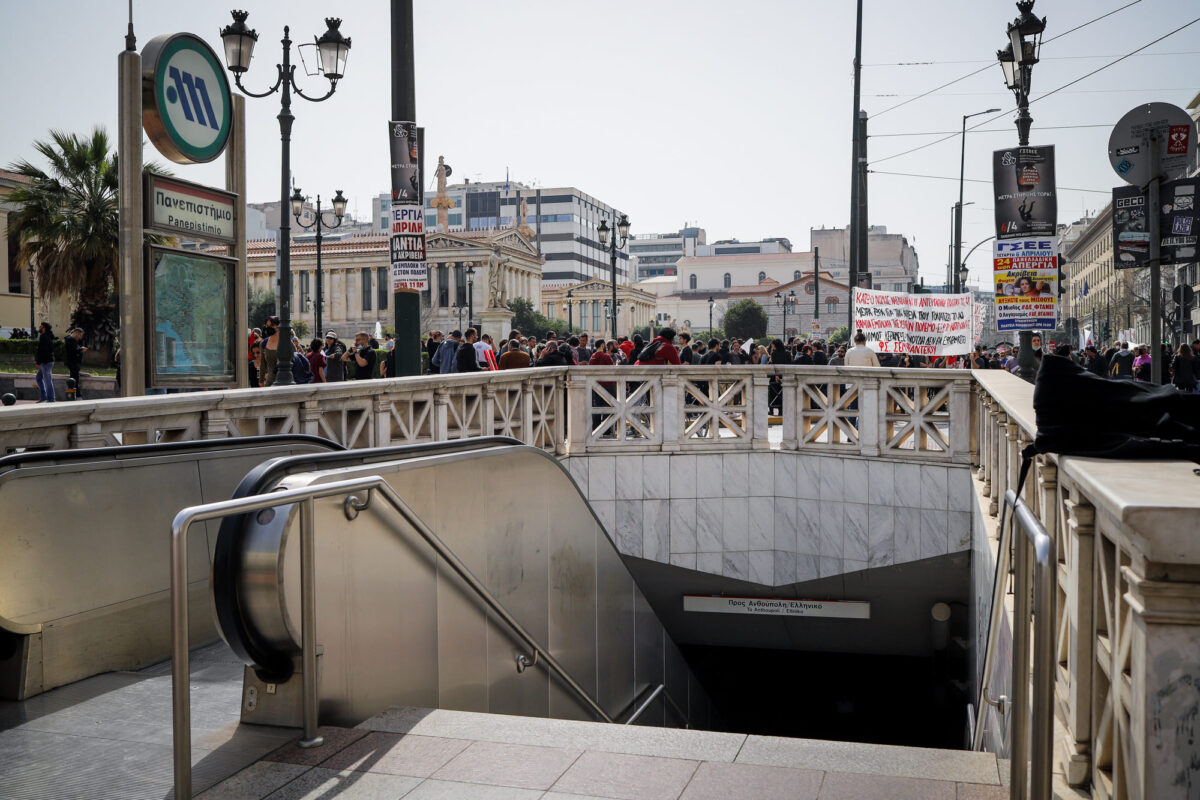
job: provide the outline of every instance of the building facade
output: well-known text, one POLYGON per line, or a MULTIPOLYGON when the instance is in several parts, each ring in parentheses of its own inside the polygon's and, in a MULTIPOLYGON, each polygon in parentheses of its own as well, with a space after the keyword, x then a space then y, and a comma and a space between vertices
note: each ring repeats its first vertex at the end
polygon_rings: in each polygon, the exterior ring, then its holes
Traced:
MULTIPOLYGON (((886 226, 868 226, 868 267, 870 271, 872 288, 886 291, 911 292, 918 283, 919 264, 916 251, 905 235, 888 233, 886 226)), ((849 281, 849 228, 810 228, 810 247, 819 248, 822 271, 828 269, 835 279, 841 281, 849 281)))
POLYGON ((1135 294, 1136 273, 1141 270, 1114 270, 1112 226, 1112 208, 1110 203, 1094 216, 1075 224, 1078 235, 1072 231, 1073 238, 1062 251, 1069 292, 1064 297, 1063 318, 1076 317, 1082 329, 1090 329, 1097 345, 1106 345, 1117 337, 1119 331, 1140 328, 1139 318, 1148 314, 1145 305, 1135 294))
POLYGON ((655 233, 632 235, 628 248, 631 256, 636 259, 636 273, 639 281, 661 276, 674 276, 676 272, 676 264, 680 258, 697 255, 697 247, 706 245, 706 230, 698 227, 685 227, 674 233, 661 234, 655 233))
MULTIPOLYGON (((610 310, 612 299, 612 285, 610 281, 592 280, 566 287, 543 288, 541 310, 549 319, 564 320, 594 337, 610 338, 612 333, 610 310)), ((655 302, 656 298, 651 294, 637 288, 617 284, 617 335, 631 336, 635 329, 654 324, 655 302)), ((532 332, 539 335, 543 332, 532 332)))
MULTIPOLYGON (((516 181, 478 183, 465 182, 446 186, 447 210, 447 232, 471 231, 492 232, 516 227, 522 221, 530 231, 535 251, 546 260, 541 280, 549 287, 569 285, 594 278, 610 279, 611 267, 608 248, 600 244, 596 229, 605 221, 610 229, 623 212, 574 187, 533 188, 516 181), (520 219, 524 207, 524 220, 520 219)), ((372 227, 384 231, 391 195, 384 193, 372 200, 372 227)), ((617 253, 617 284, 628 284, 636 279, 631 270, 631 261, 627 246, 617 253)), ((426 194, 426 231, 438 231, 435 196, 426 194)))
MULTIPOLYGON (((520 296, 538 307, 541 303, 541 261, 530 242, 517 230, 506 231, 441 233, 428 235, 426 245, 430 287, 421 293, 421 330, 449 330, 469 325, 472 311, 476 322, 493 300, 492 270, 499 270, 498 299, 503 303, 520 296)), ((376 321, 389 328, 395 324, 390 276, 390 246, 387 234, 352 236, 334 234, 325 236, 322 249, 325 306, 322 325, 345 338, 360 329, 373 330, 376 321)), ((315 331, 316 273, 316 246, 311 237, 299 237, 293 241, 291 256, 293 319, 305 322, 314 337, 324 333, 315 331)), ((276 243, 272 240, 249 242, 248 257, 250 291, 276 291, 276 243)))
POLYGON ((724 291, 736 286, 756 286, 767 280, 784 283, 796 280, 806 273, 812 274, 813 268, 813 254, 809 253, 776 252, 772 253, 726 254, 687 257, 680 259, 677 265, 676 293, 724 291))

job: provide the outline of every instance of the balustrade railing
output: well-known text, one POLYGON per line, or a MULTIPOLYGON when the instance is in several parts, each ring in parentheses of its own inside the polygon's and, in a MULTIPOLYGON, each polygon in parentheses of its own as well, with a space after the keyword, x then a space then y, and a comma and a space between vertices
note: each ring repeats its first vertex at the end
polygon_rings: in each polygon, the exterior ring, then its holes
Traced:
MULTIPOLYGON (((1021 495, 1049 535, 1056 572, 1055 705, 1062 733, 1056 744, 1060 777, 1072 786, 1090 788, 1093 798, 1141 800, 1195 797, 1200 789, 1200 480, 1189 462, 1114 461, 1048 455, 1036 458, 1021 495)), ((1003 372, 976 371, 977 476, 994 517, 1006 492, 1016 486, 1021 451, 1035 436, 1031 385, 1003 372)), ((991 686, 991 697, 1006 693, 1001 686, 991 686)))

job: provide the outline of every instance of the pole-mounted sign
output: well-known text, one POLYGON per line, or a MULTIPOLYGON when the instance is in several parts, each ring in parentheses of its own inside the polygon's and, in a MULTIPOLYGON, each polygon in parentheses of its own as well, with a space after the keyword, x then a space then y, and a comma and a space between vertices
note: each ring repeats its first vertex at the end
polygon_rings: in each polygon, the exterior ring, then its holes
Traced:
POLYGON ((1156 102, 1138 106, 1126 113, 1115 125, 1110 135, 1108 152, 1113 169, 1125 182, 1137 186, 1145 186, 1151 179, 1160 177, 1167 180, 1185 176, 1189 165, 1193 159, 1196 147, 1195 124, 1185 110, 1171 104, 1156 102), (1152 173, 1151 163, 1157 155, 1158 169, 1152 173))
POLYGON ((215 53, 202 39, 187 32, 154 37, 142 52, 142 120, 145 131, 156 148, 171 161, 182 164, 210 162, 223 152, 231 130, 232 107, 229 85, 215 53))

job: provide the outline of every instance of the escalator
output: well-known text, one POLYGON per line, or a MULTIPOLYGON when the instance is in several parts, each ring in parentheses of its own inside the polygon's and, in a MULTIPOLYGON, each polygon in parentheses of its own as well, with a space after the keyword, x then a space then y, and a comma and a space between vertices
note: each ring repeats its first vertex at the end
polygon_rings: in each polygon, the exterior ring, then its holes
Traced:
MULTIPOLYGON (((299 456, 274 460, 250 472, 234 494, 240 497, 378 476, 390 489, 352 498, 338 495, 314 500, 316 634, 321 722, 351 726, 393 705, 563 718, 627 720, 638 708, 637 723, 708 728, 713 724, 708 698, 671 641, 587 502, 561 464, 544 452, 503 437, 299 456)), ((255 723, 298 724, 300 648, 299 512, 294 504, 224 520, 217 540, 212 579, 213 600, 221 636, 248 662, 241 718, 255 723)))

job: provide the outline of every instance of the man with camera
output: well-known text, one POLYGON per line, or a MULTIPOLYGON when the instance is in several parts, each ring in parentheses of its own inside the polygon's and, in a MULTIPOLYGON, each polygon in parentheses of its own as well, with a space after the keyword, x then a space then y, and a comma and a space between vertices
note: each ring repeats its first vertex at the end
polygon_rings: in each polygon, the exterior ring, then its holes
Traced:
POLYGON ((355 341, 354 348, 343 355, 342 360, 348 362, 352 362, 354 366, 354 380, 370 379, 374 377, 377 357, 375 351, 368 346, 370 338, 367 332, 361 331, 355 334, 355 341))

